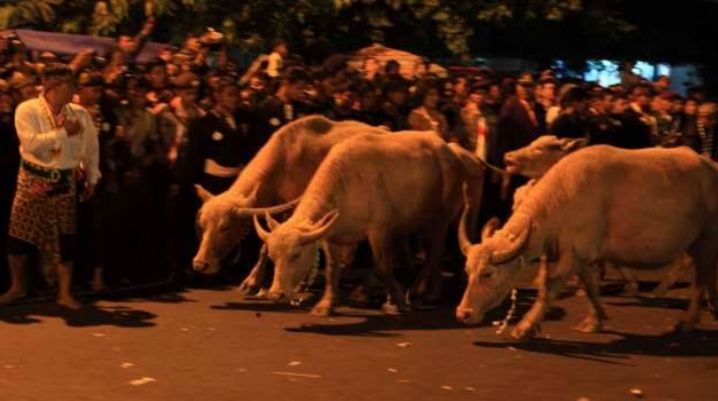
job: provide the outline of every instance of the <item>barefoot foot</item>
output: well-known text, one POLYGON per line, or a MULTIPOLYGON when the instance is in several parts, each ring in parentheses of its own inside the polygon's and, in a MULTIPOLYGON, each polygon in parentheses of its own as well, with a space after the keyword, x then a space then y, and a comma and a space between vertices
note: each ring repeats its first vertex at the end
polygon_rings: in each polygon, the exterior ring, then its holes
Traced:
POLYGON ((58 305, 74 310, 79 310, 82 306, 82 304, 74 298, 73 297, 68 295, 69 296, 62 296, 58 298, 57 303, 58 305))
POLYGON ((8 304, 23 298, 26 296, 26 290, 22 289, 12 288, 0 297, 0 305, 8 304))
POLYGON ((594 317, 587 317, 573 329, 585 333, 599 333, 602 329, 602 324, 601 320, 594 317))

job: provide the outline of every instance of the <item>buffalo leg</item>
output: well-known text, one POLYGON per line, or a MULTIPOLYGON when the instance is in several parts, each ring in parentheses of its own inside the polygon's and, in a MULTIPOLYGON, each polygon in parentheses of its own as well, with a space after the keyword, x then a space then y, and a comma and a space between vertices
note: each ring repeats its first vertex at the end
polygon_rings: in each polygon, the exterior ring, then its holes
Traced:
POLYGON ((263 244, 259 252, 259 256, 257 262, 243 282, 240 285, 237 290, 244 295, 250 295, 259 290, 262 284, 268 260, 268 254, 267 245, 263 244))
POLYGON ((338 287, 341 274, 342 262, 344 260, 343 255, 345 251, 341 246, 326 244, 324 248, 326 260, 325 273, 326 281, 325 286, 325 290, 321 299, 312 309, 311 314, 318 316, 332 316, 335 312, 335 308, 338 303, 338 287))
POLYGON ((375 267, 378 275, 384 282, 387 287, 388 292, 387 301, 382 308, 385 313, 390 314, 398 314, 406 310, 406 305, 404 291, 401 285, 394 276, 394 270, 395 256, 391 246, 393 242, 386 234, 375 234, 369 236, 369 240, 373 254, 375 267))
POLYGON ((585 268, 581 268, 577 273, 579 277, 586 289, 587 296, 589 301, 589 311, 587 317, 575 328, 579 331, 588 333, 601 331, 602 327, 602 321, 608 318, 600 299, 599 290, 592 272, 585 268))
POLYGON ((574 266, 574 258, 569 255, 562 255, 556 265, 554 271, 548 271, 548 265, 545 258, 542 258, 540 269, 546 273, 540 273, 545 277, 540 284, 536 301, 518 324, 514 328, 511 333, 512 337, 521 340, 526 340, 533 336, 539 324, 543 321, 546 312, 549 306, 558 295, 565 281, 571 276, 574 266))
POLYGON ((657 287, 653 291, 653 296, 657 298, 664 297, 669 289, 674 285, 680 275, 684 270, 688 270, 690 266, 693 262, 691 258, 688 254, 683 254, 678 260, 670 264, 667 269, 663 273, 661 279, 657 287))
POLYGON ((424 240, 424 245, 427 255, 425 260, 422 265, 420 275, 414 287, 412 292, 418 298, 422 298, 429 302, 438 302, 441 297, 441 262, 445 247, 446 235, 449 228, 445 225, 441 225, 425 231, 423 236, 424 240))
POLYGON ((624 282, 624 288, 623 295, 629 297, 634 297, 638 294, 639 290, 639 285, 636 277, 634 273, 630 270, 622 266, 614 265, 614 266, 618 271, 620 275, 624 282))
POLYGON ((696 277, 694 285, 691 291, 691 296, 689 305, 684 316, 677 324, 676 330, 681 331, 692 331, 699 321, 700 308, 704 294, 707 296, 708 302, 715 315, 716 305, 716 267, 717 255, 711 249, 713 244, 708 244, 709 241, 704 240, 702 245, 696 247, 693 253, 696 269, 696 277))

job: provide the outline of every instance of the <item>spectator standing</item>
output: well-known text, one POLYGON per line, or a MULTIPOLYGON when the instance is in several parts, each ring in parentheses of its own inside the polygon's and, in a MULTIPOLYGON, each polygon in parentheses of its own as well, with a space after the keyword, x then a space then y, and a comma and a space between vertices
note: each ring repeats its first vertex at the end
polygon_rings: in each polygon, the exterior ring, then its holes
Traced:
POLYGON ((589 96, 585 89, 575 86, 568 90, 560 100, 561 107, 561 111, 559 115, 553 122, 548 132, 560 138, 581 138, 586 136, 586 121, 589 96))
POLYGON ((449 142, 449 129, 446 117, 438 108, 439 102, 439 91, 434 82, 429 81, 424 83, 417 88, 416 97, 419 105, 411 111, 408 117, 408 124, 410 129, 415 130, 429 130, 434 132, 445 140, 449 142))
POLYGON ((88 176, 80 198, 83 202, 93 196, 95 186, 100 179, 98 139, 91 117, 82 106, 70 104, 75 89, 71 70, 66 65, 52 65, 45 68, 43 82, 44 90, 39 97, 22 103, 17 109, 15 119, 17 132, 21 145, 21 164, 16 195, 14 199, 10 225, 9 261, 12 283, 10 288, 0 299, 0 303, 7 303, 25 296, 27 289, 27 278, 25 263, 27 256, 35 250, 39 251, 43 265, 48 272, 56 270, 59 283, 58 304, 76 310, 82 305, 73 297, 71 289, 74 253, 74 237, 76 229, 76 186, 75 171, 83 162, 88 176))
POLYGON ((288 55, 288 47, 286 42, 279 40, 272 45, 272 52, 268 55, 267 62, 266 73, 270 78, 275 79, 279 78, 284 66, 284 60, 288 55))
POLYGON ((13 121, 14 111, 14 104, 10 88, 7 82, 0 80, 0 270, 7 269, 7 251, 10 214, 17 181, 17 177, 20 161, 19 142, 13 121))

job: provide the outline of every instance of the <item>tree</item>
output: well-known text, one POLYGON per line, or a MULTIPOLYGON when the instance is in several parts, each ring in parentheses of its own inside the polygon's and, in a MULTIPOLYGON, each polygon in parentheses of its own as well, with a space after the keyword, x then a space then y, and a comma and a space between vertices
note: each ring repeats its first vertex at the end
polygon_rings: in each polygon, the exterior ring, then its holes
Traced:
POLYGON ((250 52, 264 52, 275 39, 282 39, 288 42, 295 53, 304 54, 309 62, 318 62, 331 53, 349 51, 377 42, 432 57, 455 61, 472 59, 476 54, 514 56, 546 63, 557 58, 580 63, 589 58, 644 59, 659 61, 696 62, 712 67, 718 66, 718 50, 714 39, 718 34, 718 26, 712 22, 718 13, 718 3, 710 1, 659 2, 651 0, 307 0, 46 0, 14 0, 0 7, 0 28, 21 27, 98 35, 116 35, 119 30, 138 30, 145 16, 151 14, 157 19, 153 40, 181 44, 188 33, 199 33, 210 26, 223 32, 231 44, 250 52))

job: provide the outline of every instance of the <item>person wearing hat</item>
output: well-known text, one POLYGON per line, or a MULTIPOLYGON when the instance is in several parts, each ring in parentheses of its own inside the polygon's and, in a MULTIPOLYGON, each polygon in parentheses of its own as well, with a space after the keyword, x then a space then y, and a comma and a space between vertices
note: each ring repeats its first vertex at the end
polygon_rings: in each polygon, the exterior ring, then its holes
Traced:
POLYGON ((59 284, 58 304, 77 310, 81 305, 72 295, 71 291, 76 223, 77 192, 76 170, 82 165, 86 175, 85 186, 81 190, 80 201, 87 201, 92 195, 101 175, 99 168, 99 150, 97 134, 90 115, 83 107, 71 103, 74 87, 72 71, 65 64, 53 64, 44 69, 43 90, 39 97, 24 102, 17 107, 15 123, 20 142, 21 164, 10 222, 9 262, 12 282, 10 289, 0 297, 0 303, 8 303, 25 296, 28 283, 25 264, 28 254, 38 251, 45 273, 57 272, 59 284))

